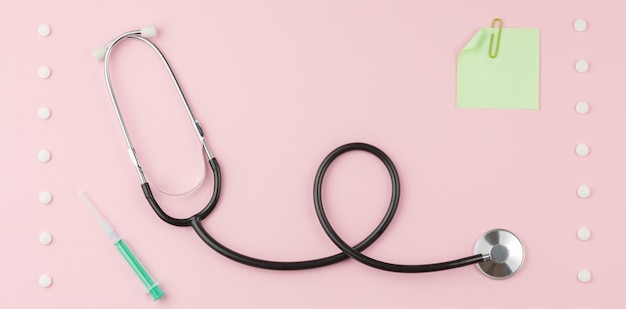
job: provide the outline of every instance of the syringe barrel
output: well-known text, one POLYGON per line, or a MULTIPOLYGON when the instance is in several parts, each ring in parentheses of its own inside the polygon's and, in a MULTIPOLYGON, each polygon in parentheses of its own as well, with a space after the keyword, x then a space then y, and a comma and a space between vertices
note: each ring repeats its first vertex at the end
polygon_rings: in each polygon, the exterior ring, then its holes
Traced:
POLYGON ((114 244, 118 250, 135 273, 139 278, 144 285, 155 301, 162 297, 164 294, 157 284, 152 278, 127 245, 122 239, 118 239, 114 244))

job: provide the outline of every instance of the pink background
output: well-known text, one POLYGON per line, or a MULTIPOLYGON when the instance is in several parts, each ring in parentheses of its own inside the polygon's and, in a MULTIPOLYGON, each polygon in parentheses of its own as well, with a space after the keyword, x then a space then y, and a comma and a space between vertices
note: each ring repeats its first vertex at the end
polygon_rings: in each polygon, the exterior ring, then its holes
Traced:
MULTIPOLYGON (((4 248, 0 257, 0 308, 10 308, 390 308, 624 308, 623 232, 626 164, 624 81, 626 45, 625 3, 617 1, 351 1, 29 1, 5 3, 0 11, 2 128, 0 232, 4 248), (154 40, 170 61, 223 169, 223 187, 221 203, 203 225, 220 241, 234 249, 260 258, 282 260, 318 258, 338 251, 320 228, 312 203, 312 183, 317 166, 329 151, 345 142, 362 141, 381 147, 394 161, 401 175, 403 193, 397 217, 378 242, 365 252, 373 257, 399 263, 428 263, 470 255, 477 237, 491 228, 508 228, 523 240, 528 255, 520 273, 502 282, 484 277, 475 267, 425 274, 390 274, 349 261, 320 269, 291 272, 268 271, 237 264, 206 247, 190 228, 174 228, 156 217, 143 197, 105 88, 102 64, 91 59, 90 51, 119 34, 148 24, 158 25, 161 34, 154 40), (479 27, 486 26, 497 16, 509 27, 541 28, 541 103, 539 111, 455 109, 456 55, 479 27), (128 243, 168 295, 154 304, 75 192, 85 190, 128 243), (37 243, 39 232, 48 230, 55 240, 48 247, 37 243), (590 103, 590 114, 579 116, 573 107, 582 99, 590 103), (589 157, 578 158, 573 149, 581 142, 592 148, 589 157), (55 280, 49 289, 38 287, 38 277, 46 272, 55 280), (587 59, 591 69, 582 75, 573 69, 577 59, 587 59), (573 21, 582 17, 590 23, 587 32, 573 31, 573 21), (578 185, 589 185, 592 196, 584 200, 575 196, 578 185), (53 33, 43 39, 35 32, 40 23, 49 23, 53 33), (579 227, 590 228, 592 238, 584 243, 575 237, 579 227), (44 206, 37 201, 40 191, 51 191, 54 202, 44 206), (35 74, 41 64, 52 68, 52 76, 44 81, 35 74), (52 118, 42 121, 35 115, 41 105, 52 109, 52 118), (47 164, 36 161, 39 149, 49 149, 53 157, 47 164), (586 285, 577 281, 577 272, 588 268, 593 278, 586 285)), ((122 44, 115 52, 111 68, 117 94, 142 163, 155 184, 170 191, 185 191, 201 178, 202 157, 186 116, 162 67, 150 49, 134 41, 122 44)), ((355 244, 375 226, 386 209, 390 188, 384 167, 368 154, 353 153, 339 159, 327 175, 325 197, 327 210, 340 235, 355 244)), ((189 196, 173 199, 160 197, 169 212, 178 216, 193 214, 207 199, 211 188, 206 187, 189 196)))

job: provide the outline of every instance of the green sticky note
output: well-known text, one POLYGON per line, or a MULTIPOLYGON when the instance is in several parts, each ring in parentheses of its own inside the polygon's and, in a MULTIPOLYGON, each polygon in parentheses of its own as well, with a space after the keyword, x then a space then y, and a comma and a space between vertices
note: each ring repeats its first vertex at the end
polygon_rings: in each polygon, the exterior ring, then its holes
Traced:
POLYGON ((481 28, 467 44, 458 56, 457 67, 457 108, 524 109, 539 109, 540 35, 539 29, 502 28, 498 53, 494 59, 489 56, 490 40, 492 33, 494 36, 492 54, 494 53, 498 34, 498 28, 481 28))

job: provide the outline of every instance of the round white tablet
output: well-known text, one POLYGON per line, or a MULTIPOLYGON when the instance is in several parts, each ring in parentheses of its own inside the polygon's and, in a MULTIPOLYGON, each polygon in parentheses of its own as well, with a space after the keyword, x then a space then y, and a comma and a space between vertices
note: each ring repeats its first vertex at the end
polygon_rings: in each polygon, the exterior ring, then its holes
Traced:
POLYGON ((51 159, 51 155, 49 151, 45 150, 40 150, 38 154, 38 160, 41 162, 47 162, 51 159))
POLYGON ((591 192, 590 188, 589 187, 585 185, 581 185, 577 190, 577 195, 581 198, 587 198, 590 196, 591 192))
POLYGON ((587 22, 583 19, 576 19, 574 23, 574 29, 577 31, 581 32, 586 30, 587 28, 587 22))
POLYGON ((44 245, 48 245, 52 242, 52 238, 51 234, 46 232, 41 232, 39 236, 39 240, 40 244, 44 245))
POLYGON ((37 29, 38 34, 43 37, 45 37, 49 35, 51 31, 51 29, 49 25, 47 24, 40 24, 37 29))
POLYGON ((42 287, 47 288, 51 286, 52 284, 52 279, 49 275, 45 275, 45 274, 41 276, 40 275, 39 281, 39 285, 42 287))
POLYGON ((588 155, 590 150, 589 151, 589 147, 585 144, 580 144, 576 146, 576 150, 575 150, 577 155, 581 157, 584 157, 588 155))
POLYGON ((39 107, 37 114, 40 119, 45 120, 49 118, 51 114, 51 112, 49 108, 45 107, 41 107, 40 109, 39 107))
POLYGON ((39 201, 43 204, 49 204, 52 200, 52 196, 50 192, 41 192, 39 195, 39 201))
POLYGON ((583 283, 589 282, 591 279, 591 274, 588 270, 584 269, 578 272, 578 280, 583 283))
POLYGON ((587 102, 581 101, 577 103, 575 108, 577 113, 582 115, 586 114, 589 110, 589 106, 587 102))
POLYGON ((589 229, 585 228, 580 228, 577 233, 577 236, 580 240, 585 241, 589 239, 591 235, 591 233, 589 229))
POLYGON ((583 60, 578 60, 575 65, 576 72, 577 71, 581 73, 587 72, 589 68, 589 65, 587 61, 583 60))
POLYGON ((51 71, 49 67, 45 66, 40 66, 38 70, 38 75, 40 78, 45 79, 49 78, 51 74, 51 71))

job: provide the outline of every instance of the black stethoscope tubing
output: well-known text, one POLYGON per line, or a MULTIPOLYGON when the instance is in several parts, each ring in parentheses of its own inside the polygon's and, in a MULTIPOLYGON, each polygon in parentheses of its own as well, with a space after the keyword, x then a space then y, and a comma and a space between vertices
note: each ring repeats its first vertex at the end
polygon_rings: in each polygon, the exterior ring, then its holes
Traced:
POLYGON ((227 258, 240 263, 254 267, 273 270, 300 270, 327 266, 344 260, 350 257, 362 263, 372 267, 387 271, 407 273, 430 272, 462 267, 484 261, 485 257, 479 254, 455 260, 440 263, 420 265, 404 265, 388 263, 371 258, 361 253, 378 239, 390 224, 398 207, 400 196, 400 183, 397 170, 389 157, 382 151, 376 147, 365 143, 349 143, 337 148, 327 155, 320 165, 315 177, 313 192, 313 198, 317 216, 325 232, 334 243, 343 252, 330 256, 311 260, 288 262, 264 260, 248 256, 233 250, 222 244, 212 237, 202 224, 202 220, 206 218, 215 207, 219 199, 221 188, 221 173, 219 165, 215 157, 209 160, 214 178, 214 185, 213 194, 208 204, 198 213, 190 217, 183 219, 174 218, 166 214, 159 205, 153 195, 148 183, 142 184, 144 195, 155 212, 166 223, 177 226, 191 226, 202 240, 210 247, 227 258), (335 231, 331 225, 324 211, 322 196, 322 190, 325 173, 336 158, 349 151, 365 151, 377 157, 386 167, 390 176, 392 187, 391 199, 387 210, 383 218, 374 231, 354 247, 347 244, 335 231))

